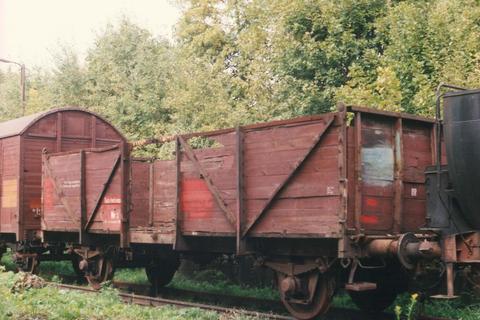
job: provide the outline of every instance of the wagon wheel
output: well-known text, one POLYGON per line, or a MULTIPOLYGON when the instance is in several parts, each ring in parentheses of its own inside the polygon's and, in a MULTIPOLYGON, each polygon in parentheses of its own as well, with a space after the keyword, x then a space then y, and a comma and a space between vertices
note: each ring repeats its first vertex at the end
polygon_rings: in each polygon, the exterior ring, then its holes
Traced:
POLYGON ((80 269, 80 263, 81 259, 80 257, 76 255, 72 255, 71 261, 73 270, 78 277, 83 277, 85 276, 85 272, 84 271, 80 269))
POLYGON ((176 259, 171 261, 166 261, 162 264, 157 264, 145 267, 145 271, 149 281, 152 285, 155 291, 164 286, 168 284, 172 279, 176 272, 180 262, 176 259))
POLYGON ((382 269, 357 269, 355 276, 355 282, 374 282, 377 286, 375 290, 359 291, 348 291, 350 296, 359 309, 369 314, 375 314, 381 312, 393 303, 399 293, 405 290, 408 282, 401 269, 393 266, 382 269))
POLYGON ((88 282, 92 288, 96 290, 100 289, 102 283, 113 279, 114 274, 114 270, 113 263, 112 259, 101 256, 96 257, 91 259, 88 263, 88 268, 85 273, 85 277, 88 282))
MULTIPOLYGON (((307 274, 298 276, 300 283, 306 284, 307 288, 309 283, 312 283, 310 288, 303 292, 288 296, 280 291, 281 300, 288 311, 297 319, 311 319, 328 311, 333 297, 335 286, 334 278, 330 275, 322 275, 317 271, 307 274), (307 302, 309 290, 314 290, 313 297, 310 302, 307 302), (318 281, 315 282, 313 278, 318 277, 318 281)), ((279 289, 281 285, 281 282, 286 276, 277 273, 277 278, 279 289)))
POLYGON ((40 262, 37 258, 32 256, 26 257, 17 257, 15 260, 16 265, 19 272, 20 271, 35 274, 37 273, 40 262))

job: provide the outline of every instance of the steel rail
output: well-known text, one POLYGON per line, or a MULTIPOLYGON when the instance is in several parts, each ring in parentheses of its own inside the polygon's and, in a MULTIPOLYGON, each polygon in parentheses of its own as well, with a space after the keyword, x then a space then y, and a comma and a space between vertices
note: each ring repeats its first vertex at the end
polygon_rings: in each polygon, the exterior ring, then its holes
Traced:
MULTIPOLYGON (((210 305, 177 300, 167 299, 120 292, 118 294, 124 303, 127 303, 145 306, 157 307, 161 306, 170 305, 182 308, 197 308, 205 310, 214 311, 220 313, 229 314, 236 313, 248 316, 268 319, 285 320, 292 320, 292 317, 252 311, 228 308, 210 305)), ((49 284, 58 288, 62 289, 79 291, 89 293, 98 293, 100 292, 89 287, 55 283, 48 282, 49 284)))
MULTIPOLYGON (((152 297, 141 294, 120 292, 119 295, 123 302, 133 304, 144 306, 157 307, 167 305, 172 305, 181 308, 196 308, 218 312, 218 313, 229 314, 236 313, 252 317, 263 318, 268 319, 289 320, 294 318, 284 315, 240 309, 237 307, 230 308, 201 303, 197 303, 179 300, 170 299, 159 297, 152 297)), ((370 316, 362 313, 357 310, 342 308, 331 308, 327 315, 320 318, 325 320, 330 319, 349 319, 361 320, 370 319, 370 316)), ((144 292, 149 285, 130 283, 119 281, 114 281, 113 286, 120 290, 124 290, 140 289, 144 292)), ((97 293, 100 292, 89 287, 55 283, 48 283, 62 289, 82 291, 88 293, 97 293)), ((388 313, 383 313, 376 316, 376 320, 391 320, 395 319, 395 315, 388 313)), ((422 315, 420 315, 415 319, 420 320, 454 320, 452 319, 444 318, 422 315)), ((253 303, 257 300, 261 302, 261 299, 247 297, 246 299, 253 303)), ((173 289, 182 294, 190 292, 189 290, 173 289)), ((203 294, 212 295, 209 293, 201 293, 203 294)), ((237 297, 240 299, 244 299, 244 297, 237 297)))

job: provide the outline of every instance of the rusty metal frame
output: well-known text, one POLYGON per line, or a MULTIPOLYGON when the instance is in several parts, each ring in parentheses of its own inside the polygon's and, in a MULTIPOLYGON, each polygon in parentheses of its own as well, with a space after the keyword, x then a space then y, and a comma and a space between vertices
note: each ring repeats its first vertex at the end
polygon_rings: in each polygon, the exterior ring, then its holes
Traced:
POLYGON ((205 182, 209 190, 213 196, 217 204, 221 210, 224 214, 230 224, 234 227, 236 226, 236 219, 234 215, 226 205, 224 200, 221 196, 219 191, 214 184, 206 170, 202 167, 196 156, 191 148, 188 144, 183 138, 182 136, 179 136, 178 139, 185 153, 196 169, 198 171, 205 182))
POLYGON ((330 114, 330 116, 323 118, 325 125, 319 133, 313 142, 311 146, 305 155, 302 160, 300 160, 292 171, 278 187, 274 191, 263 207, 257 215, 246 227, 242 234, 242 237, 245 237, 252 228, 264 217, 266 212, 270 209, 278 195, 280 194, 292 179, 303 165, 309 158, 321 141, 324 134, 330 126, 335 118, 335 114, 330 114))
MULTIPOLYGON (((111 183, 119 165, 121 161, 122 156, 122 152, 120 152, 115 161, 111 171, 107 179, 103 185, 103 187, 97 199, 93 209, 89 216, 89 217, 85 225, 84 230, 87 231, 95 218, 102 201, 111 183)), ((123 220, 123 216, 122 219, 123 220)), ((123 225, 123 221, 122 222, 123 225)))

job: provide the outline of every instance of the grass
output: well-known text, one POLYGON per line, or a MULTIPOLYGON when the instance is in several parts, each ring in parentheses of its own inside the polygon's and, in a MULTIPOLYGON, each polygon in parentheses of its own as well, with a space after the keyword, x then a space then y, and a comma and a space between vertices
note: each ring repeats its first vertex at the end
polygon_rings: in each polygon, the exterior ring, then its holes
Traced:
POLYGON ((114 277, 114 280, 133 283, 144 284, 149 284, 146 274, 143 268, 135 268, 131 269, 120 269, 116 270, 114 277))
POLYGON ((99 294, 91 294, 59 289, 49 286, 37 289, 31 289, 18 292, 12 292, 12 288, 19 279, 19 275, 10 271, 0 272, 0 320, 24 320, 28 319, 43 320, 53 320, 60 319, 64 320, 75 319, 81 320, 86 319, 114 319, 118 320, 137 319, 203 319, 207 320, 214 319, 250 319, 242 315, 234 314, 223 315, 212 311, 207 311, 194 308, 179 309, 167 306, 159 308, 147 308, 140 306, 123 304, 118 296, 117 291, 111 288, 104 288, 99 294))
MULTIPOLYGON (((212 293, 265 299, 276 300, 280 298, 277 291, 270 288, 264 288, 252 287, 236 284, 227 279, 223 273, 213 270, 206 270, 197 272, 191 277, 187 277, 177 272, 172 281, 168 286, 173 288, 180 289, 212 293)), ((143 269, 120 269, 115 274, 115 280, 142 284, 149 283, 145 273, 143 269)))
MULTIPOLYGON (((194 273, 192 277, 187 277, 179 273, 176 274, 172 281, 168 286, 173 288, 238 296, 252 297, 257 298, 275 300, 279 299, 278 292, 274 289, 267 287, 253 287, 237 284, 230 281, 220 272, 212 270, 206 270, 194 273)), ((471 296, 465 295, 456 300, 450 301, 429 300, 423 306, 426 314, 432 316, 467 320, 480 319, 480 302, 471 296)), ((39 273, 43 278, 51 279, 53 274, 58 274, 75 275, 70 262, 66 261, 62 262, 42 262, 39 267, 39 273)), ((116 271, 115 280, 136 283, 148 284, 148 280, 143 269, 120 269, 116 271)), ((347 294, 340 294, 335 296, 333 303, 334 307, 351 308, 356 308, 350 298, 347 294)), ((395 306, 399 306, 404 309, 408 306, 411 296, 408 294, 403 294, 398 297, 394 304, 387 310, 393 313, 395 306)), ((0 264, 5 266, 7 270, 15 270, 15 266, 9 254, 5 254, 0 264)), ((51 294, 50 289, 40 289, 46 290, 47 296, 51 294)), ((0 280, 2 287, 4 281, 0 280)), ((8 319, 18 319, 9 317, 8 319)), ((188 318, 189 314, 184 316, 188 318)), ((1 307, 3 302, 0 302, 1 307)))

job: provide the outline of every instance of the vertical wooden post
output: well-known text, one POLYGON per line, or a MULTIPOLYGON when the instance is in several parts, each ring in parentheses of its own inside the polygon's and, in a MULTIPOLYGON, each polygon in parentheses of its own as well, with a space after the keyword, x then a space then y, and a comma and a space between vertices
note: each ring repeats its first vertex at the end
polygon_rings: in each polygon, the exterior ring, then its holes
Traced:
POLYGON ((58 112, 57 115, 57 119, 56 146, 56 152, 61 152, 62 150, 62 145, 63 127, 63 116, 62 112, 58 112))
POLYGON ((129 175, 130 165, 129 166, 130 158, 130 148, 128 144, 123 143, 119 145, 120 149, 120 165, 122 196, 122 205, 120 233, 120 245, 123 249, 129 246, 129 224, 130 208, 128 204, 130 203, 130 179, 129 175))
POLYGON ((18 166, 18 179, 17 188, 18 200, 17 198, 18 204, 18 212, 17 217, 18 221, 17 228, 17 241, 21 241, 26 239, 26 236, 24 228, 24 219, 26 214, 25 210, 24 199, 24 191, 25 193, 24 183, 25 179, 24 178, 25 172, 24 174, 25 156, 25 140, 22 134, 20 137, 20 141, 19 154, 20 162, 18 166))
POLYGON ((338 256, 341 258, 348 256, 348 239, 346 235, 346 230, 348 203, 347 160, 347 148, 346 107, 344 104, 340 103, 337 108, 338 108, 337 119, 336 123, 338 126, 338 161, 339 183, 339 190, 341 201, 341 206, 339 210, 340 238, 338 248, 338 256))
POLYGON ((79 238, 79 244, 85 244, 86 236, 84 228, 86 221, 86 166, 86 162, 85 151, 81 149, 80 154, 80 215, 79 238))
POLYGON ((92 115, 91 116, 91 148, 96 148, 96 116, 92 115))
POLYGON ((455 298, 454 291, 454 276, 453 263, 451 262, 447 262, 446 265, 447 279, 446 277, 447 285, 447 298, 455 298))
POLYGON ((237 201, 236 205, 237 209, 236 226, 236 247, 237 255, 246 254, 246 245, 247 239, 242 237, 245 220, 244 205, 244 172, 243 137, 243 133, 240 127, 236 127, 236 154, 237 176, 237 197, 237 201))
POLYGON ((361 112, 356 112, 354 120, 355 134, 355 177, 356 181, 355 186, 355 215, 354 213, 355 220, 355 226, 358 236, 362 233, 360 220, 362 207, 362 183, 363 185, 362 176, 362 125, 361 112))
POLYGON ((402 222, 403 200, 403 125, 402 118, 397 118, 394 127, 394 194, 394 198, 393 229, 394 233, 399 233, 402 231, 402 227, 403 221, 402 222))
POLYGON ((175 234, 173 246, 173 250, 183 250, 187 248, 185 240, 182 234, 181 227, 182 222, 181 203, 181 146, 180 137, 176 135, 175 142, 176 169, 176 189, 175 196, 176 200, 175 204, 176 208, 175 223, 175 234))
POLYGON ((153 226, 154 212, 154 198, 155 192, 154 194, 155 181, 154 183, 155 175, 155 169, 154 167, 155 163, 150 161, 149 166, 149 226, 153 226))

